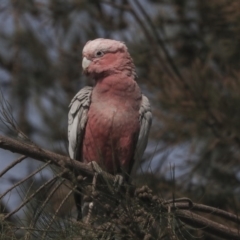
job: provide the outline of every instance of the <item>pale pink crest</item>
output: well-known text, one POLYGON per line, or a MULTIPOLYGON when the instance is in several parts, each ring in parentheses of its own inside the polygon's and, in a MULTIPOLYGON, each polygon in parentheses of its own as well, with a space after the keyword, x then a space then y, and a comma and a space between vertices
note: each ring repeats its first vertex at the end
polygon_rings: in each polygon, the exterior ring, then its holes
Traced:
POLYGON ((97 38, 99 39, 97 39, 90 41, 87 42, 83 49, 83 54, 90 54, 96 51, 111 52, 115 52, 118 50, 122 50, 127 51, 127 47, 126 46, 123 42, 115 40, 109 39, 97 38))

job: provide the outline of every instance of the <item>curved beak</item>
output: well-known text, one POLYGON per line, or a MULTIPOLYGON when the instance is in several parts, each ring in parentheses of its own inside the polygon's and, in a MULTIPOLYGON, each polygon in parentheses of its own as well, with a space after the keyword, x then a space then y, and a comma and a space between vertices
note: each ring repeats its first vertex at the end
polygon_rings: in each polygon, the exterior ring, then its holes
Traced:
POLYGON ((82 63, 82 67, 84 71, 86 70, 92 61, 88 59, 85 57, 83 57, 82 63))

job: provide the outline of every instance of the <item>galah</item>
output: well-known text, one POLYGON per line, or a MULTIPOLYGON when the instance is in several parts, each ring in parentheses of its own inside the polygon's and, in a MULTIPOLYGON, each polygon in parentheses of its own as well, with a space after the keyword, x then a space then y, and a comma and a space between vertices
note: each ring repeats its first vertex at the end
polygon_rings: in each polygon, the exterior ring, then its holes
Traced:
POLYGON ((86 163, 94 161, 103 169, 112 174, 129 174, 135 161, 141 159, 147 144, 149 131, 151 125, 152 117, 151 109, 149 101, 142 93, 136 81, 137 77, 135 67, 132 59, 125 44, 115 40, 98 38, 87 42, 83 49, 83 56, 82 65, 84 73, 95 81, 93 87, 86 86, 77 93, 70 104, 70 109, 68 117, 68 129, 69 151, 70 157, 86 163))

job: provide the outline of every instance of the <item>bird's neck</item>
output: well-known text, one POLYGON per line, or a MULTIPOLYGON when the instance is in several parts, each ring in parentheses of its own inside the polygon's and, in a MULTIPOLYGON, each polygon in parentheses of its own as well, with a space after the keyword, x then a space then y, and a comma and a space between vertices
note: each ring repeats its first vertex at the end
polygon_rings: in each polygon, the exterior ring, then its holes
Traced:
POLYGON ((92 78, 96 80, 96 82, 100 82, 101 80, 106 78, 108 79, 112 77, 112 76, 119 78, 123 78, 127 80, 127 79, 136 80, 137 76, 134 64, 133 63, 132 59, 128 53, 124 52, 119 52, 115 54, 107 54, 104 60, 104 62, 102 62, 100 66, 96 67, 95 71, 94 71, 90 73, 92 78))
POLYGON ((130 77, 126 76, 122 71, 122 73, 114 74, 113 75, 97 79, 96 84, 93 91, 94 91, 94 95, 102 99, 110 97, 119 98, 134 98, 139 97, 141 96, 141 92, 139 87, 136 82, 132 77, 130 77))
POLYGON ((134 64, 132 60, 132 59, 128 53, 126 53, 119 59, 122 59, 121 63, 118 68, 119 71, 126 76, 132 78, 130 79, 136 80, 137 76, 134 64))

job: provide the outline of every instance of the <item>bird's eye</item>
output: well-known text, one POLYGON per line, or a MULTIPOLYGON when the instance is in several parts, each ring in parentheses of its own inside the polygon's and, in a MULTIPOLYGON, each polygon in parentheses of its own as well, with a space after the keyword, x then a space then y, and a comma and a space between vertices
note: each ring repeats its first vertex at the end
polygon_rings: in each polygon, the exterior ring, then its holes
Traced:
POLYGON ((100 57, 104 55, 105 54, 101 51, 97 51, 95 54, 96 57, 100 57))

